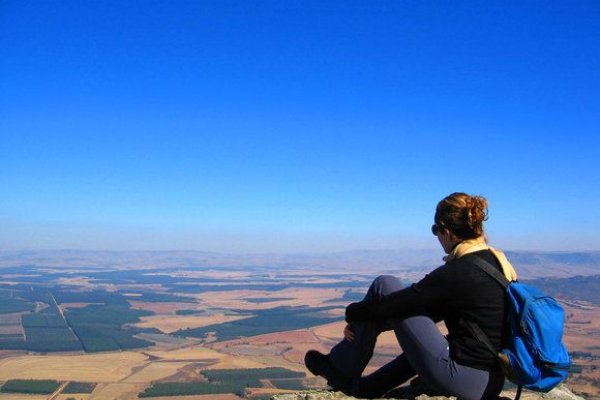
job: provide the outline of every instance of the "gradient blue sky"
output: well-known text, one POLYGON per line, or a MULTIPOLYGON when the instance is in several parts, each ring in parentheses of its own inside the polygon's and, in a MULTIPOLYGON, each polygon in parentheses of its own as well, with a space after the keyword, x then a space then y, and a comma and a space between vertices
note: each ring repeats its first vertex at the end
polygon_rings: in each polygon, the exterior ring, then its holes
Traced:
POLYGON ((490 200, 489 236, 492 243, 507 249, 563 250, 600 249, 600 2, 596 1, 116 1, 7 1, 0 3, 0 249, 187 249, 235 252, 281 252, 397 248, 431 248, 438 245, 429 231, 436 202, 454 190, 482 194, 490 200))

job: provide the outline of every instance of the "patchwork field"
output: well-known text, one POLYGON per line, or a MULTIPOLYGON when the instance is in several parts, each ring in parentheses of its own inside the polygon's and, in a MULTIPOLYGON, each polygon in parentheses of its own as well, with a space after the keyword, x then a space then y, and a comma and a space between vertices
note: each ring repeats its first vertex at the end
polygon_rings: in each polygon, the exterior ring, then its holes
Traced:
POLYGON ((569 351, 577 373, 572 375, 568 380, 569 387, 575 391, 584 394, 590 398, 600 398, 600 317, 600 308, 589 303, 583 302, 569 302, 564 304, 566 313, 567 322, 565 326, 565 334, 564 341, 569 351))
POLYGON ((0 393, 0 399, 3 400, 48 400, 48 396, 46 395, 38 395, 26 394, 28 395, 9 393, 0 393))
POLYGON ((141 353, 135 352, 120 352, 116 353, 40 355, 36 354, 18 355, 0 359, 0 380, 19 379, 51 379, 64 381, 109 382, 114 382, 125 378, 131 374, 133 369, 146 361, 148 357, 141 353))
POLYGON ((231 309, 239 309, 248 310, 267 309, 276 306, 304 306, 317 307, 322 306, 324 302, 334 299, 339 298, 344 294, 345 290, 333 288, 322 288, 309 287, 305 288, 285 288, 277 291, 275 296, 269 291, 246 290, 224 291, 209 291, 198 295, 199 301, 207 307, 231 309), (263 301, 259 303, 248 301, 248 299, 256 298, 267 299, 270 297, 276 297, 275 301, 271 302, 267 301, 263 301), (286 300, 279 300, 281 298, 286 300))
MULTIPOLYGON (((211 267, 161 268, 156 267, 63 269, 56 267, 19 266, 0 269, 0 301, 4 301, 0 310, 0 384, 12 380, 56 380, 66 387, 69 382, 88 382, 95 385, 90 393, 57 393, 55 399, 75 398, 79 400, 137 399, 141 393, 198 391, 192 396, 159 396, 154 399, 203 399, 227 400, 268 396, 275 393, 325 386, 323 379, 306 375, 303 359, 307 349, 317 349, 326 352, 342 338, 344 305, 361 298, 374 275, 320 268, 307 269, 255 267, 230 267, 219 270, 211 267), (260 375, 243 387, 223 376, 209 378, 211 370, 245 374, 267 368, 281 368, 288 374, 302 374, 293 378, 276 378, 260 375), (231 386, 232 393, 220 392, 231 386)), ((565 338, 576 367, 568 383, 572 389, 593 399, 600 398, 600 309, 596 303, 579 299, 560 284, 567 314, 565 338)), ((373 359, 366 372, 370 372, 396 357, 401 351, 393 333, 387 332, 380 336, 373 359)), ((47 399, 47 396, 0 393, 0 399, 47 399)), ((551 289, 553 281, 543 281, 551 289)))
POLYGON ((209 316, 199 315, 195 316, 179 315, 163 315, 159 314, 140 318, 140 322, 135 323, 134 326, 141 328, 155 328, 165 333, 173 333, 180 330, 198 328, 240 320, 249 317, 241 315, 228 315, 221 313, 217 313, 209 316))

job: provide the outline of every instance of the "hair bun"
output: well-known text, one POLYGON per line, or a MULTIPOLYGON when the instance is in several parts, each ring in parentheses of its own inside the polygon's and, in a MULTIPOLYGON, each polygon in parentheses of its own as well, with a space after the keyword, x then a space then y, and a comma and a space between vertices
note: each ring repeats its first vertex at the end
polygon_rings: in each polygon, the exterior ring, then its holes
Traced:
POLYGON ((482 229, 481 225, 488 217, 488 209, 487 201, 484 197, 480 196, 471 196, 467 202, 468 216, 467 221, 469 226, 475 231, 481 231, 482 229))
POLYGON ((481 196, 474 196, 461 192, 456 192, 451 194, 438 203, 436 208, 435 221, 449 229, 458 236, 464 239, 475 238, 484 235, 483 222, 488 219, 488 203, 485 197, 481 196))

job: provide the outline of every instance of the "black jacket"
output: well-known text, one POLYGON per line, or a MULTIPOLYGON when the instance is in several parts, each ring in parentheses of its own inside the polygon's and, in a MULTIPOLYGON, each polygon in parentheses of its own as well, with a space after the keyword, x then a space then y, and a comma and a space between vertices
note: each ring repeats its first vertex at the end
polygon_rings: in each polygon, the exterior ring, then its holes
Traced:
POLYGON ((444 320, 449 332, 447 337, 451 356, 457 363, 479 369, 490 370, 495 364, 495 358, 485 345, 477 340, 462 320, 475 322, 486 334, 496 349, 500 350, 503 327, 507 311, 504 289, 493 279, 478 267, 469 262, 469 258, 477 256, 484 259, 501 270, 500 264, 489 250, 482 250, 451 261, 429 273, 420 281, 406 288, 374 301, 364 301, 349 305, 346 310, 346 321, 351 322, 359 320, 401 318, 417 315, 426 315, 437 321, 444 320))

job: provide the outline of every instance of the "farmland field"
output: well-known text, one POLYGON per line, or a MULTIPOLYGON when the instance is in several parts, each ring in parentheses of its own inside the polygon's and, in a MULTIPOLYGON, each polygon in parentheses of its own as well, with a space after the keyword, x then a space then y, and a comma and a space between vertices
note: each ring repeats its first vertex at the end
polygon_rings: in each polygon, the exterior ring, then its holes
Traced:
MULTIPOLYGON (((0 300, 10 299, 0 311, 0 381, 54 381, 63 383, 56 400, 64 400, 72 393, 86 400, 132 400, 141 395, 159 399, 184 399, 194 392, 194 400, 203 392, 208 398, 227 400, 260 396, 268 398, 269 394, 326 385, 323 379, 306 375, 303 358, 306 351, 314 348, 325 352, 341 339, 344 326, 343 315, 345 305, 362 297, 374 275, 340 269, 336 274, 320 267, 278 268, 276 273, 266 266, 176 267, 145 266, 141 268, 48 267, 30 265, 0 268, 0 300), (286 371, 281 377, 272 371, 286 371)), ((577 370, 569 379, 568 386, 589 398, 599 398, 600 348, 596 342, 600 334, 599 306, 593 302, 594 276, 589 276, 581 291, 569 289, 580 281, 567 278, 546 279, 539 284, 550 291, 559 289, 567 312, 565 339, 577 370)), ((374 356, 366 372, 370 372, 396 357, 401 351, 392 331, 380 335, 374 356)), ((415 272, 385 270, 409 281, 415 272)), ((15 394, 1 393, 0 400, 17 398, 15 394)), ((27 399, 37 400, 34 394, 27 399)))
POLYGON ((62 393, 66 394, 77 393, 91 393, 94 389, 96 385, 95 383, 83 382, 69 382, 66 386, 62 392, 62 393))
POLYGON ((148 397, 194 395, 220 394, 233 393, 239 396, 244 396, 246 388, 256 388, 264 386, 261 381, 265 379, 271 380, 275 380, 304 377, 304 373, 291 371, 281 368, 259 368, 255 369, 237 369, 215 370, 206 370, 201 373, 207 380, 192 382, 175 382, 159 383, 150 387, 140 394, 140 397, 148 397))
POLYGON ((60 386, 59 382, 51 380, 9 380, 3 384, 0 388, 0 392, 7 393, 36 394, 51 394, 60 386))

